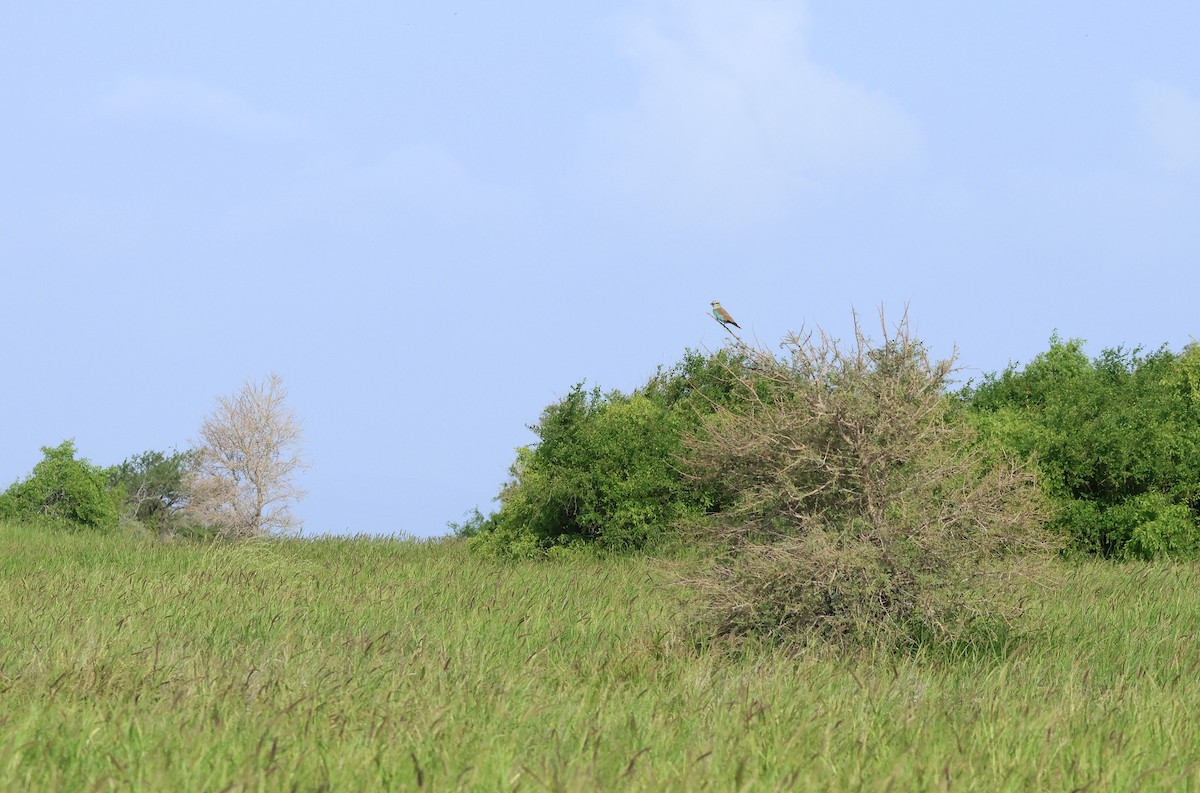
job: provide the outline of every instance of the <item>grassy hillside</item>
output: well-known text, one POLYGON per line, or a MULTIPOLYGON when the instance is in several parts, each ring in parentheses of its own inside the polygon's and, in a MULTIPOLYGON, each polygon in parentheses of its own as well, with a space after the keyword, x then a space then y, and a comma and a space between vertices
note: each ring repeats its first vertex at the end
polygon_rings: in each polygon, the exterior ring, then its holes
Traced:
POLYGON ((439 790, 716 789, 1180 790, 1200 788, 1200 568, 1191 565, 1086 563, 1065 569, 1062 584, 1029 588, 1031 637, 1002 659, 842 659, 817 652, 794 658, 752 647, 737 654, 696 648, 679 638, 680 605, 659 564, 645 559, 505 563, 470 556, 461 545, 349 540, 296 541, 208 546, 44 533, 0 525, 0 790, 439 790))

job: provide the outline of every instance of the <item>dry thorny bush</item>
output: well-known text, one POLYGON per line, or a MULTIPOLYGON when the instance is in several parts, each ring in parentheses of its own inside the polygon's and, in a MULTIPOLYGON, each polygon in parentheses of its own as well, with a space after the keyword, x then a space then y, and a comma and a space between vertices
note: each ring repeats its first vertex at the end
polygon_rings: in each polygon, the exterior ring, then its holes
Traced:
POLYGON ((979 628, 1005 630, 1016 608, 1003 583, 1012 579, 1013 559, 1050 546, 1043 529, 1046 509, 1029 465, 981 444, 966 417, 946 391, 954 360, 931 361, 922 342, 915 338, 906 314, 890 332, 881 310, 882 341, 869 339, 855 314, 853 344, 846 346, 820 330, 786 338, 783 357, 738 343, 747 368, 729 372, 746 396, 732 407, 716 406, 700 432, 687 440, 689 475, 722 493, 723 508, 696 528, 723 550, 716 565, 690 583, 699 589, 707 620, 722 635, 761 635, 798 643, 819 636, 839 644, 899 645, 972 637, 979 628))

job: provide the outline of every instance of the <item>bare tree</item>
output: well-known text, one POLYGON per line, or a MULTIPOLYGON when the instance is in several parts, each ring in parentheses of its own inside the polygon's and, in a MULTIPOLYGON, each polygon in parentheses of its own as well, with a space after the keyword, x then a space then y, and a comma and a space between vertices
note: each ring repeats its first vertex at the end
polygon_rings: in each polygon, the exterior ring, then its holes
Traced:
POLYGON ((293 482, 296 472, 308 467, 301 450, 301 425, 293 411, 285 406, 286 390, 280 377, 272 372, 265 382, 247 381, 236 394, 217 398, 217 407, 202 423, 194 462, 187 475, 188 502, 185 514, 193 521, 214 528, 223 535, 235 538, 250 538, 297 529, 301 522, 291 513, 291 504, 306 494, 293 482))

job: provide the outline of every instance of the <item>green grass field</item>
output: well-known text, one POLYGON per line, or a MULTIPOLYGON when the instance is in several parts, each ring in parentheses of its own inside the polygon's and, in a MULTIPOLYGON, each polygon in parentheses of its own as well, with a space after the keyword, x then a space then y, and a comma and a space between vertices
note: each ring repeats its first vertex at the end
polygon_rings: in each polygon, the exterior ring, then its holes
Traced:
POLYGON ((1200 788, 1200 580, 1196 565, 1086 563, 1064 568, 1060 584, 1029 587, 1028 638, 1005 655, 952 661, 929 657, 840 658, 817 650, 794 657, 764 648, 699 649, 684 639, 685 610, 663 564, 644 558, 505 563, 472 557, 461 544, 355 540, 283 541, 214 546, 52 533, 0 525, 0 790, 616 790, 1188 790, 1200 788))

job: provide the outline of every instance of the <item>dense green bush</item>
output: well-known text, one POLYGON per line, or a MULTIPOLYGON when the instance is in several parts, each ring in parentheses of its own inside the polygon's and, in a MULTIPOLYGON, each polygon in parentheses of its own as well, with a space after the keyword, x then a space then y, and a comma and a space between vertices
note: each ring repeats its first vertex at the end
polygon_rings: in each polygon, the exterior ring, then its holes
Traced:
POLYGON ((767 636, 789 644, 816 636, 839 644, 906 645, 931 639, 960 640, 980 628, 1003 632, 1013 611, 994 560, 1049 547, 1043 528, 1044 506, 1032 472, 1011 454, 984 446, 958 403, 945 392, 951 361, 932 362, 904 320, 877 344, 856 325, 855 343, 847 348, 824 334, 793 336, 784 343, 786 357, 780 361, 761 349, 745 352, 756 366, 739 373, 741 398, 710 413, 697 433, 686 438, 691 470, 701 481, 717 484, 735 496, 729 505, 697 522, 698 537, 711 540, 719 553, 713 566, 692 580, 704 619, 718 634, 767 636))
POLYGON ((1080 551, 1118 558, 1190 557, 1200 549, 1200 348, 1192 344, 1177 354, 1164 347, 1145 355, 1139 350, 1109 349, 1090 361, 1078 340, 1065 341, 1055 336, 1048 349, 1022 369, 1011 366, 962 392, 981 430, 996 443, 1039 461, 1042 485, 1057 507, 1053 525, 1080 551))
POLYGON ((547 547, 594 542, 611 549, 642 548, 685 510, 681 480, 672 464, 679 447, 678 428, 672 416, 658 403, 644 395, 601 394, 598 389, 588 392, 579 384, 560 402, 547 408, 535 429, 540 441, 534 446, 520 449, 512 469, 513 479, 501 494, 501 508, 492 531, 480 535, 475 545, 494 548, 501 543, 514 555, 529 555, 547 547))
POLYGON ((118 524, 118 496, 109 490, 105 472, 85 459, 77 459, 74 441, 67 440, 56 447, 42 447, 43 460, 35 465, 31 476, 10 486, 0 497, 0 517, 29 521, 43 521, 67 526, 104 530, 114 529, 118 524))
POLYGON ((511 477, 499 496, 500 512, 484 520, 478 516, 453 529, 462 536, 471 536, 473 547, 506 556, 530 557, 557 547, 589 546, 613 550, 637 550, 670 539, 683 517, 718 508, 723 495, 719 484, 698 484, 681 474, 682 435, 699 425, 704 414, 738 399, 737 390, 742 387, 737 375, 747 364, 735 351, 725 350, 709 355, 688 351, 679 365, 657 373, 644 386, 629 395, 576 385, 565 398, 545 409, 538 424, 531 427, 538 439, 536 443, 519 449, 510 471, 511 477))

